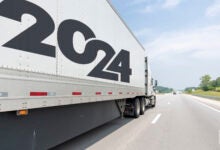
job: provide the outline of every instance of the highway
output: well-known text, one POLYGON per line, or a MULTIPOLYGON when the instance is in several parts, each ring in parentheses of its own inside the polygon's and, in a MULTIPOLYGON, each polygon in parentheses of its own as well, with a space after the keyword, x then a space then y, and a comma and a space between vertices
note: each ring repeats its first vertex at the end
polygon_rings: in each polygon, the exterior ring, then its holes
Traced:
POLYGON ((220 150, 220 106, 218 101, 217 104, 209 103, 209 100, 200 101, 200 98, 196 98, 188 95, 181 94, 175 95, 168 94, 166 95, 159 95, 156 108, 147 110, 143 116, 138 119, 128 118, 114 120, 100 127, 86 133, 55 148, 55 150, 72 150, 77 149, 100 150, 150 150, 220 150))

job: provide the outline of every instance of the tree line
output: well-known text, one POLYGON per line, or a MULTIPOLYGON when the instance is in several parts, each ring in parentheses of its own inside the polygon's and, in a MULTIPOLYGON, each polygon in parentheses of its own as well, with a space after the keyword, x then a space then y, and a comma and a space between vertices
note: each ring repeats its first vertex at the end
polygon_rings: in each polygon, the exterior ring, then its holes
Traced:
POLYGON ((156 88, 156 92, 157 91, 160 93, 169 93, 173 92, 173 89, 171 88, 161 86, 157 86, 156 88))
POLYGON ((220 77, 216 78, 218 79, 212 80, 210 75, 205 75, 203 76, 202 76, 200 80, 201 80, 200 86, 199 86, 202 90, 207 91, 211 90, 216 91, 218 90, 218 87, 220 87, 220 77))
POLYGON ((214 80, 212 80, 211 76, 207 74, 203 76, 200 78, 200 82, 201 80, 199 87, 189 87, 185 89, 185 91, 190 92, 194 89, 200 89, 204 91, 215 91, 220 92, 220 77, 219 77, 214 80))

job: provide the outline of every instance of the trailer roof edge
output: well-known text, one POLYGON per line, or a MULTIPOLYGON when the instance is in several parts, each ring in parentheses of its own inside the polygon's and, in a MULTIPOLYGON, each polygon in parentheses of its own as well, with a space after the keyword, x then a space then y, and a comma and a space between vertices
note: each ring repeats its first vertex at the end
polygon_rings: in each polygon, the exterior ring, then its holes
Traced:
POLYGON ((111 0, 106 0, 110 6, 116 14, 120 19, 125 26, 131 34, 139 44, 145 52, 146 50, 145 49, 141 43, 137 38, 132 31, 128 26, 124 20, 120 15, 119 13, 114 7, 110 1, 111 0))

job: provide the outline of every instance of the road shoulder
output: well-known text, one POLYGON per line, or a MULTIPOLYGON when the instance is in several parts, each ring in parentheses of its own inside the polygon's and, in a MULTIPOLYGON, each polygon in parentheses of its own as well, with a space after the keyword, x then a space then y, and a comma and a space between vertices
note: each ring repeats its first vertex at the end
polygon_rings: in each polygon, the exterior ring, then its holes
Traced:
POLYGON ((216 109, 220 110, 220 101, 218 101, 206 98, 198 97, 199 96, 187 95, 190 96, 199 101, 200 102, 201 102, 215 108, 216 109))

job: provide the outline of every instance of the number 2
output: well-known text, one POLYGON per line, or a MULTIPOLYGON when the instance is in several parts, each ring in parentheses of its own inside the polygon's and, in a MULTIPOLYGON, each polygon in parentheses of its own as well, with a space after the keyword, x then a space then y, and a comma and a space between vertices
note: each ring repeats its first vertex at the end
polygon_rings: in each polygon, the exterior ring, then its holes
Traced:
POLYGON ((20 34, 15 37, 11 40, 2 46, 12 48, 29 52, 43 55, 51 57, 55 57, 55 46, 50 45, 41 43, 41 42, 51 34, 52 34, 55 28, 55 25, 52 19, 48 13, 38 6, 32 3, 28 2, 24 0, 4 0, 4 1, 0 3, 0 15, 13 20, 21 22, 21 18, 23 14, 29 14, 35 17, 37 21, 36 23, 26 30, 20 34))

